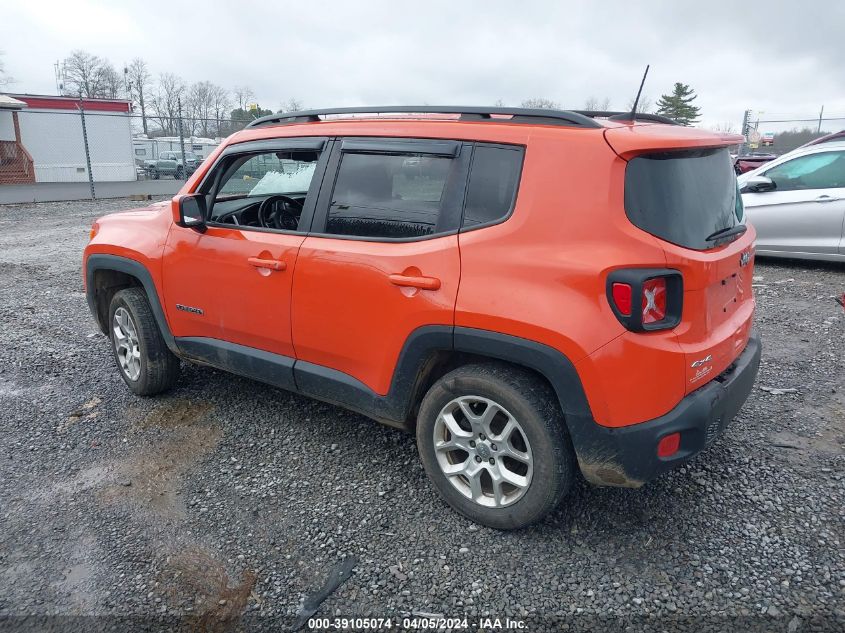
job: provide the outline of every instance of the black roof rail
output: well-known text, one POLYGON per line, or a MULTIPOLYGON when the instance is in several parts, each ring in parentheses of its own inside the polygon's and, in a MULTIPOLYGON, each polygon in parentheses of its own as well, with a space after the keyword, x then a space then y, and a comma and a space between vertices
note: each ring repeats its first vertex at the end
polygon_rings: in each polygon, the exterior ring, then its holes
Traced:
MULTIPOLYGON (((591 118, 606 118, 610 120, 623 121, 632 121, 632 117, 631 112, 609 111, 576 110, 572 112, 591 118)), ((674 125, 679 125, 676 121, 664 116, 656 114, 642 113, 637 112, 636 115, 636 120, 646 121, 674 125)))
POLYGON ((259 118, 249 123, 246 127, 251 128, 266 125, 311 122, 320 121, 320 116, 356 114, 443 114, 460 115, 461 120, 486 121, 490 120, 511 123, 538 124, 593 128, 603 127, 590 117, 578 112, 549 109, 463 106, 381 106, 365 107, 361 106, 307 110, 274 114, 259 118), (492 115, 510 116, 510 119, 495 119, 492 115))

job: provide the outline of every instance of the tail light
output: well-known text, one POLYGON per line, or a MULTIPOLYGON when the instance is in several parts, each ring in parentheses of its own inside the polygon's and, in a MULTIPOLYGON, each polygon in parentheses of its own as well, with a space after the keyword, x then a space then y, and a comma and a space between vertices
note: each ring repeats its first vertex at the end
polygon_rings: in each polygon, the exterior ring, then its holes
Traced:
POLYGON ((632 268, 616 270, 609 274, 607 282, 607 290, 608 300, 615 315, 625 327, 632 331, 646 331, 670 329, 678 325, 681 319, 683 296, 683 284, 680 272, 669 269, 640 269, 632 268))
POLYGON ((612 283, 612 299, 619 312, 626 316, 630 316, 632 308, 632 289, 630 285, 625 283, 612 283))
POLYGON ((665 277, 657 277, 646 280, 642 286, 642 319, 643 325, 649 324, 658 323, 666 318, 667 310, 667 286, 665 277))

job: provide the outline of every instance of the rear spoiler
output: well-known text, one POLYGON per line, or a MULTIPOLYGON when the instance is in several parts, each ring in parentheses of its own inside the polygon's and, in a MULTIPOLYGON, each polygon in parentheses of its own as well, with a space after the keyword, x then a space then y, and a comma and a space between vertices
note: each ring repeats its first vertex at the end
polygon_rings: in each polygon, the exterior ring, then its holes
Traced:
POLYGON ((604 132, 605 139, 610 146, 621 158, 628 160, 639 153, 701 148, 728 147, 744 143, 745 139, 742 135, 717 133, 701 129, 676 125, 645 125, 641 126, 626 126, 606 128, 604 132))
POLYGON ((606 118, 613 121, 626 122, 644 121, 672 125, 679 125, 676 121, 662 115, 645 113, 637 113, 633 119, 631 112, 607 111, 585 110, 572 110, 576 113, 591 118, 606 118))

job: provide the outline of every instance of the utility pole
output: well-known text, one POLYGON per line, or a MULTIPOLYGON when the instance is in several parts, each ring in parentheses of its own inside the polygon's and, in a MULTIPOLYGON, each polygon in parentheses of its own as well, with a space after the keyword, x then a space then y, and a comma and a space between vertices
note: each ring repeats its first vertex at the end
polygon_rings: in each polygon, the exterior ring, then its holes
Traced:
POLYGON ((741 129, 741 133, 745 139, 740 146, 738 151, 738 155, 743 155, 745 151, 746 147, 747 136, 749 131, 749 122, 751 114, 751 110, 744 110, 742 125, 741 129))
POLYGON ((177 100, 179 116, 178 121, 178 130, 180 142, 182 165, 182 172, 184 177, 187 178, 187 170, 185 154, 184 140, 182 120, 181 97, 180 95, 177 100))
POLYGON ((85 155, 91 195, 91 200, 96 199, 95 192, 95 188, 93 175, 91 167, 91 163, 85 116, 83 103, 80 95, 80 100, 78 106, 81 118, 81 123, 85 155))
POLYGON ((823 120, 824 105, 822 105, 819 116, 819 119, 817 133, 821 133, 822 120, 823 120))
POLYGON ((56 86, 56 94, 60 96, 63 94, 64 88, 64 68, 63 63, 57 60, 54 65, 54 71, 56 86))

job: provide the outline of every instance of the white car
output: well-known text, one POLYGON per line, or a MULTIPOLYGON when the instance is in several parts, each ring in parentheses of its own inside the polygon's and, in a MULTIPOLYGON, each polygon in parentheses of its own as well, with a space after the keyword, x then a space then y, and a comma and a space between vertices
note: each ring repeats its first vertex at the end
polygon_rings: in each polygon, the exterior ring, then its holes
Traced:
POLYGON ((845 261, 845 140, 807 146, 799 148, 738 177, 738 181, 747 216, 757 231, 756 251, 758 255, 834 261, 845 261))

